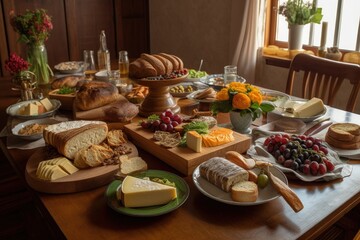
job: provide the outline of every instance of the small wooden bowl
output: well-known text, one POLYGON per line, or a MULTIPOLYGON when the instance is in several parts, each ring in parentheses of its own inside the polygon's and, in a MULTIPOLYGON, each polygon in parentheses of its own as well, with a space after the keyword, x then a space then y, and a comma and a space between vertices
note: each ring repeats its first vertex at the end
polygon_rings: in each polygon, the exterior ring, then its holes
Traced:
POLYGON ((54 99, 60 100, 61 104, 60 108, 64 110, 73 110, 73 104, 76 94, 77 93, 65 94, 58 94, 59 89, 56 89, 49 92, 49 98, 54 99))

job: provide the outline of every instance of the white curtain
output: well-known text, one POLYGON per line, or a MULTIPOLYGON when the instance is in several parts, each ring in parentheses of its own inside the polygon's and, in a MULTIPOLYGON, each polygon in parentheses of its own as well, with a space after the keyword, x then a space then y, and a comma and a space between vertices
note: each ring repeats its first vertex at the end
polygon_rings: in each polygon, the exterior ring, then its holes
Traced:
POLYGON ((231 33, 233 33, 230 38, 230 55, 232 64, 238 66, 238 74, 242 76, 250 83, 255 84, 256 82, 255 76, 258 54, 258 49, 263 46, 263 42, 265 21, 265 0, 248 0, 242 1, 234 0, 232 1, 231 24, 231 33), (244 12, 240 12, 242 8, 244 12))

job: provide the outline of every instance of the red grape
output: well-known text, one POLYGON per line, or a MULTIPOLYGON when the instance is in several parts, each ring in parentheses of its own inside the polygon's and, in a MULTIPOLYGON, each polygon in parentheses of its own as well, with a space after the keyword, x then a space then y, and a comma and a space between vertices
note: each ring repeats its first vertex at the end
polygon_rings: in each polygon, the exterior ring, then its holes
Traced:
POLYGON ((316 161, 312 161, 310 164, 310 170, 312 175, 316 176, 318 172, 319 168, 319 165, 316 161))
POLYGON ((163 123, 168 124, 172 123, 171 122, 171 119, 169 117, 165 117, 162 119, 163 123))
POLYGON ((178 126, 180 124, 176 121, 172 121, 171 123, 173 126, 174 127, 178 126))
POLYGON ((159 126, 159 129, 162 131, 167 131, 167 125, 165 123, 161 123, 159 126))
POLYGON ((321 175, 325 174, 327 171, 327 169, 325 163, 320 163, 319 166, 318 173, 321 175))
POLYGON ((170 118, 174 117, 173 116, 173 112, 169 109, 168 108, 165 112, 165 116, 169 117, 170 118))

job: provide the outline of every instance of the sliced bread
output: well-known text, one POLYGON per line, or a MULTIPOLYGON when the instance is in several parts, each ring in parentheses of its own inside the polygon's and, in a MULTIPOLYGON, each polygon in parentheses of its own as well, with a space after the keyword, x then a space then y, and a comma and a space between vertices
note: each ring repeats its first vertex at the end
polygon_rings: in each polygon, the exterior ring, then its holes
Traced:
POLYGON ((356 142, 352 142, 341 140, 336 139, 331 136, 330 137, 329 131, 328 131, 325 137, 325 141, 332 146, 337 148, 344 149, 350 149, 348 150, 359 149, 360 147, 360 141, 356 142))
POLYGON ((257 200, 258 196, 258 189, 257 184, 251 181, 241 181, 243 182, 239 182, 233 185, 231 189, 231 197, 234 201, 241 202, 254 202, 257 200))
POLYGON ((330 136, 335 139, 340 141, 359 142, 360 140, 360 125, 352 123, 335 123, 330 126, 328 132, 329 136, 330 136))
POLYGON ((120 175, 127 175, 131 173, 147 170, 147 163, 140 157, 134 157, 128 158, 128 156, 126 155, 124 155, 120 157, 120 166, 119 164, 120 175))

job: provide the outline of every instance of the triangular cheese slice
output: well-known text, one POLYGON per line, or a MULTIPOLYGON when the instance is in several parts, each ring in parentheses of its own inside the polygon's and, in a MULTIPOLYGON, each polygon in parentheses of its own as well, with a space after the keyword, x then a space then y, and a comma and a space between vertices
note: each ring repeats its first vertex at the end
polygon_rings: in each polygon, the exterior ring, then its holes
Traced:
POLYGON ((127 176, 124 180, 121 187, 121 198, 122 204, 126 207, 142 207, 160 205, 166 204, 177 197, 176 191, 176 187, 169 186, 151 181, 152 180, 146 180, 138 178, 131 176, 127 176))

